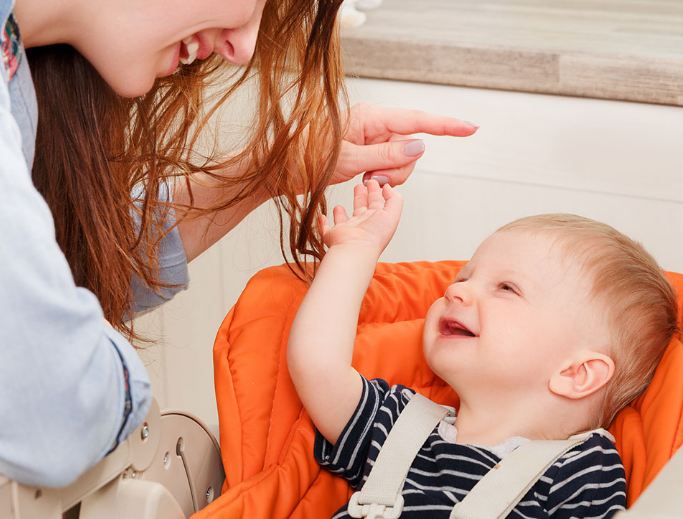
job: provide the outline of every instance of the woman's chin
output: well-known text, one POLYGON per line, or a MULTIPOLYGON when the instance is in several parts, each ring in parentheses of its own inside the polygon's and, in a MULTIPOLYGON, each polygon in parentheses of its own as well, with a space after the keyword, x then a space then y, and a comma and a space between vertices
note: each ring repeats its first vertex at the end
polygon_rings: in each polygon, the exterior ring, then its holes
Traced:
POLYGON ((151 91, 157 78, 150 75, 145 77, 135 78, 128 78, 128 80, 118 80, 108 82, 110 86, 117 95, 126 98, 133 98, 142 96, 151 91))

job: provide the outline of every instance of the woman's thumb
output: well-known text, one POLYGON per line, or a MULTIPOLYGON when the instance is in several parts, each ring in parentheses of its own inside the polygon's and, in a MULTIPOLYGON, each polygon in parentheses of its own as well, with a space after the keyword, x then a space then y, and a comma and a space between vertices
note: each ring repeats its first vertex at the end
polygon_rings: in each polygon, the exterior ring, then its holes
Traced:
POLYGON ((413 139, 409 140, 393 140, 385 143, 366 145, 355 145, 351 151, 354 155, 346 166, 354 174, 367 171, 397 169, 416 161, 424 153, 425 147, 424 141, 420 139, 413 139))

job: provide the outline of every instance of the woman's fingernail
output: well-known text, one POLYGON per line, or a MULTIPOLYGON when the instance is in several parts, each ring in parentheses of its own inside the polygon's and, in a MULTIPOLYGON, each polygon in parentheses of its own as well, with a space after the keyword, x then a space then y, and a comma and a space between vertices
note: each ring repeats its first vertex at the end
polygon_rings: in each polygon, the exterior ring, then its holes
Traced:
POLYGON ((466 124, 476 129, 479 129, 480 126, 479 125, 469 121, 464 121, 466 124))
POLYGON ((424 152, 425 148, 424 140, 413 140, 408 142, 404 146, 404 154, 411 157, 419 155, 424 152))
POLYGON ((363 180, 365 185, 369 180, 376 180, 380 187, 389 182, 389 178, 386 176, 377 175, 379 176, 373 176, 368 179, 363 180))

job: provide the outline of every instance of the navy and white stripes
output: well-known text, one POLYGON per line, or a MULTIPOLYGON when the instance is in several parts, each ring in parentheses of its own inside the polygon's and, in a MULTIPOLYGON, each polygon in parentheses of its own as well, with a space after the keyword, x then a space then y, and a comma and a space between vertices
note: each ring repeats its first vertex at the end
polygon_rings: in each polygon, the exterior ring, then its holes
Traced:
MULTIPOLYGON (((531 489, 509 516, 520 518, 608 518, 626 506, 626 489, 624 469, 617 451, 608 439, 596 434, 560 458, 531 489)), ((419 452, 407 476, 403 491, 405 502, 402 518, 448 518, 451 510, 500 459, 498 455, 483 447, 453 443, 442 439, 436 427, 419 452)), ((391 428, 414 392, 403 386, 389 387, 388 383, 380 379, 369 381, 363 379, 363 391, 358 407, 334 446, 330 444, 318 433, 315 444, 315 456, 322 467, 346 479, 358 490, 366 479, 391 428)), ((334 515, 335 519, 349 517, 345 506, 334 515)))

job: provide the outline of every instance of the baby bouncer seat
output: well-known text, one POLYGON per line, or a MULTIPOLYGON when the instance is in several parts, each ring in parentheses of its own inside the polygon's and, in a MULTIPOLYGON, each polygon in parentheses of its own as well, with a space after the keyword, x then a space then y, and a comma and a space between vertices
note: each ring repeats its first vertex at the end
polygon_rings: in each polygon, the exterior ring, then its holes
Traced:
MULTIPOLYGON (((221 451, 226 477, 221 496, 195 516, 199 519, 238 518, 310 518, 329 517, 352 496, 352 491, 345 481, 320 468, 313 458, 314 429, 295 392, 286 367, 286 351, 289 329, 306 289, 306 284, 294 276, 285 265, 260 271, 250 282, 220 327, 214 346, 215 382, 219 414, 221 451)), ((438 403, 458 407, 457 395, 430 371, 422 357, 421 340, 422 320, 430 304, 442 294, 461 266, 461 262, 446 261, 433 263, 421 262, 378 265, 360 312, 353 364, 367 378, 381 377, 392 383, 403 383, 438 403)), ((683 489, 683 450, 670 462, 683 440, 683 344, 675 337, 668 348, 647 391, 620 413, 610 427, 625 466, 630 510, 624 517, 683 517, 683 503, 674 501, 676 489, 683 489), (656 483, 639 499, 656 477, 656 483)), ((683 275, 668 274, 679 295, 679 305, 683 306, 683 275)))

